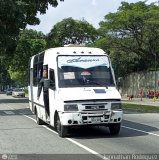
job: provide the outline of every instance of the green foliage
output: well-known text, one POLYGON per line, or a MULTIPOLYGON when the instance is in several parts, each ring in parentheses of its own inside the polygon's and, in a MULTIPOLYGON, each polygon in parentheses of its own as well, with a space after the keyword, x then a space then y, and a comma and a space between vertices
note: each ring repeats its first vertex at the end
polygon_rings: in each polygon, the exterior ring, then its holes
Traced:
POLYGON ((13 81, 15 86, 19 86, 22 87, 26 86, 28 77, 27 76, 26 71, 13 71, 11 67, 10 67, 8 71, 12 80, 13 81))
POLYGON ((42 33, 31 30, 24 30, 27 24, 35 25, 40 23, 39 19, 36 16, 37 12, 44 14, 49 4, 55 7, 57 6, 57 0, 43 0, 39 1, 25 0, 1 0, 0 3, 1 8, 0 13, 0 56, 3 56, 5 70, 9 69, 9 73, 14 80, 22 79, 20 83, 26 82, 28 63, 29 59, 31 56, 51 47, 57 47, 72 43, 75 44, 85 44, 91 46, 102 48, 106 53, 110 55, 115 72, 117 76, 123 76, 135 71, 152 70, 159 67, 158 63, 154 64, 154 60, 159 58, 159 7, 153 4, 148 5, 144 2, 131 3, 123 2, 116 13, 110 13, 105 15, 104 19, 100 24, 99 30, 97 30, 90 24, 84 20, 75 20, 71 18, 67 18, 53 26, 53 27, 49 34, 45 37, 42 33))
POLYGON ((20 33, 17 43, 17 45, 13 61, 12 60, 13 65, 12 65, 16 71, 18 69, 22 70, 25 70, 26 67, 27 69, 29 58, 32 56, 44 50, 46 46, 45 37, 41 32, 39 32, 31 30, 25 30, 20 33))
POLYGON ((102 40, 102 48, 106 46, 107 46, 107 50, 110 50, 112 55, 111 55, 114 59, 113 64, 116 65, 118 60, 123 66, 119 69, 120 73, 124 73, 124 74, 136 71, 146 70, 150 68, 154 67, 154 58, 158 59, 159 55, 159 7, 152 4, 148 5, 143 2, 132 3, 122 2, 121 5, 116 13, 110 13, 104 17, 104 21, 100 22, 100 26, 99 31, 101 37, 96 43, 97 46, 100 46, 102 40), (103 38, 105 39, 103 42, 103 38), (104 45, 105 42, 105 46, 104 45))
MULTIPOLYGON (((20 30, 25 29, 25 28, 27 24, 34 25, 38 24, 41 22, 40 21, 36 16, 38 11, 41 14, 45 14, 47 9, 48 9, 48 5, 50 5, 56 7, 58 4, 57 0, 36 0, 38 1, 32 0, 0 0, 0 8, 1 6, 0 13, 0 55, 13 54, 15 50, 16 46, 16 39, 20 31, 20 30)), ((62 1, 64 0, 60 0, 62 1)))
POLYGON ((16 50, 14 56, 11 61, 9 71, 10 74, 12 79, 17 81, 19 78, 21 84, 23 82, 27 83, 26 82, 27 76, 28 64, 30 57, 46 49, 46 45, 45 36, 40 32, 35 31, 31 30, 22 30, 20 34, 17 41, 17 45, 16 50))
POLYGON ((6 68, 5 65, 6 61, 1 57, 0 58, 0 91, 3 85, 4 86, 5 86, 11 83, 10 75, 9 74, 7 70, 7 66, 6 68))
POLYGON ((84 20, 80 21, 81 20, 75 20, 71 18, 66 18, 68 19, 65 19, 55 25, 54 26, 49 34, 48 33, 47 39, 48 47, 57 47, 62 46, 66 44, 89 44, 94 42, 97 38, 97 32, 95 28, 90 24, 84 20))
POLYGON ((142 105, 140 104, 129 104, 129 101, 128 103, 126 102, 122 104, 123 111, 124 110, 135 112, 148 113, 159 113, 159 107, 157 106, 142 105))

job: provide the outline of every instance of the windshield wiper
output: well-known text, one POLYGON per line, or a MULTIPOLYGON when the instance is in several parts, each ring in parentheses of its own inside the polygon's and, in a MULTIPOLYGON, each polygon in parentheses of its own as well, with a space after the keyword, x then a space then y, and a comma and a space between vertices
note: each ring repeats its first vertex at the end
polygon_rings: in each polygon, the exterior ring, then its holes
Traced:
POLYGON ((96 85, 102 86, 108 88, 108 86, 105 86, 96 81, 88 80, 87 79, 87 83, 98 84, 96 85))
POLYGON ((108 88, 108 86, 104 86, 104 85, 99 83, 99 82, 87 79, 85 76, 83 76, 82 81, 84 84, 92 84, 90 83, 94 84, 104 87, 108 88))

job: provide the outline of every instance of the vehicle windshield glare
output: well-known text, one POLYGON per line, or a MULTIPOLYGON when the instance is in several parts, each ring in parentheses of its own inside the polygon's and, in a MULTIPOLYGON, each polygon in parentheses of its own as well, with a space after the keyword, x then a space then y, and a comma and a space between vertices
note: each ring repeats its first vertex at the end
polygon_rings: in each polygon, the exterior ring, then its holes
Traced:
POLYGON ((60 88, 71 87, 90 87, 95 86, 99 87, 101 86, 105 87, 109 86, 113 86, 115 85, 114 82, 112 75, 109 61, 107 56, 58 56, 58 68, 59 86, 60 88))

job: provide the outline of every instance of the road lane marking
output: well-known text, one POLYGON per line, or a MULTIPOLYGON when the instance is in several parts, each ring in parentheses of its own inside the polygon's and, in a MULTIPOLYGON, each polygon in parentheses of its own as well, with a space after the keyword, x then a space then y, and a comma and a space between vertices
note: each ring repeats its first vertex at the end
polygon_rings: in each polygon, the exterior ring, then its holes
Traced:
POLYGON ((11 111, 3 111, 5 114, 10 115, 14 115, 15 113, 11 111))
MULTIPOLYGON (((109 160, 110 159, 106 157, 91 149, 85 146, 74 140, 70 138, 64 138, 76 145, 79 146, 79 147, 84 149, 85 150, 86 150, 94 155, 95 155, 100 158, 103 159, 109 160)), ((154 133, 149 132, 138 129, 133 128, 125 126, 120 126, 123 128, 124 128, 137 131, 140 132, 145 133, 150 135, 157 136, 159 137, 159 135, 154 133)), ((40 125, 42 126, 48 130, 56 134, 59 134, 55 131, 54 131, 46 126, 44 125, 40 125)), ((35 119, 24 114, 21 114, 24 116, 34 121, 35 122, 37 121, 35 119)), ((7 106, 12 109, 14 108, 7 106)))
MULTIPOLYGON (((66 139, 74 144, 87 151, 98 157, 102 159, 109 160, 108 158, 91 149, 85 146, 74 140, 70 138, 64 138, 66 139)), ((59 134, 57 132, 51 129, 44 125, 40 125, 42 126, 48 130, 56 134, 59 134)), ((34 121, 35 122, 37 121, 35 119, 23 114, 24 116, 34 121)))
POLYGON ((81 148, 88 151, 89 152, 98 157, 102 159, 110 160, 108 158, 91 149, 74 140, 70 138, 64 138, 71 142, 75 144, 81 148))
POLYGON ((9 109, 14 110, 16 110, 14 108, 10 107, 10 106, 5 104, 9 109))
POLYGON ((158 136, 159 138, 159 135, 154 133, 149 132, 137 129, 125 126, 121 126, 124 128, 133 130, 141 132, 146 133, 150 135, 158 136))
MULTIPOLYGON (((57 132, 49 128, 45 125, 40 125, 52 132, 56 134, 59 134, 57 132)), ((35 122, 37 121, 35 119, 23 114, 22 115, 34 121, 35 122)))
MULTIPOLYGON (((147 134, 159 137, 159 134, 157 134, 145 131, 133 128, 125 126, 121 126, 121 127, 133 130, 144 133, 148 133, 147 134)), ((36 120, 30 117, 23 114, 25 116, 31 119, 36 122, 36 120)), ((15 110, 13 108, 8 106, 9 108, 15 110)), ((44 128, 47 128, 45 127, 47 126, 43 125, 44 128)), ((58 133, 54 131, 56 135, 58 133)), ((49 129, 49 128, 48 127, 48 129, 49 129)), ((50 130, 51 132, 51 129, 50 130)))
POLYGON ((37 121, 35 119, 30 117, 26 115, 21 113, 21 115, 22 115, 34 121, 35 122, 37 121))

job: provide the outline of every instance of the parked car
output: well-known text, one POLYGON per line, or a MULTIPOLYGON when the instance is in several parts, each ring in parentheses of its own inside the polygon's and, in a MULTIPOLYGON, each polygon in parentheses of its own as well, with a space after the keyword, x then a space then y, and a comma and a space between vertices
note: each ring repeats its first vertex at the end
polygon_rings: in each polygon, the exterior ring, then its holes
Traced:
POLYGON ((25 93, 23 89, 17 88, 13 90, 12 95, 14 97, 25 97, 25 93))
POLYGON ((13 88, 12 90, 12 88, 8 88, 6 91, 6 95, 9 96, 7 95, 12 95, 13 88))

